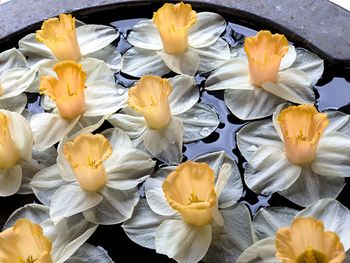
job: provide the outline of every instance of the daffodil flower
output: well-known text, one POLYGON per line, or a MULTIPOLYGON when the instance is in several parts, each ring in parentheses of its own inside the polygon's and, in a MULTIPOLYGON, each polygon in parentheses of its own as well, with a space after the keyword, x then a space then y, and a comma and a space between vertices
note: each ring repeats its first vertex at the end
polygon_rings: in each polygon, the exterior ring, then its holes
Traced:
POLYGON ((36 174, 31 183, 34 193, 41 202, 50 208, 51 219, 56 223, 67 217, 77 214, 82 213, 88 221, 99 224, 117 224, 131 217, 133 209, 139 199, 138 184, 145 180, 153 170, 155 163, 148 154, 134 148, 128 136, 119 129, 109 129, 100 134, 77 134, 72 138, 62 140, 58 147, 58 153, 57 164, 47 168, 36 174))
POLYGON ((244 176, 247 186, 257 193, 266 194, 277 192, 297 204, 304 206, 322 198, 335 198, 340 192, 345 184, 344 178, 349 177, 350 161, 350 116, 333 110, 320 114, 313 105, 290 106, 283 110, 284 105, 280 105, 273 116, 273 120, 263 120, 250 123, 241 129, 238 133, 238 146, 243 156, 247 159, 248 163, 244 176))
POLYGON ((39 150, 44 150, 58 142, 64 136, 68 134, 72 134, 77 130, 84 128, 91 132, 99 127, 103 122, 105 115, 111 114, 126 106, 127 99, 127 95, 124 88, 114 83, 114 77, 112 72, 100 60, 90 59, 85 59, 81 65, 73 61, 66 61, 57 63, 49 73, 49 75, 42 78, 40 84, 40 91, 42 95, 41 106, 48 111, 46 112, 34 114, 31 119, 30 124, 34 137, 34 149, 39 150))
POLYGON ((235 162, 225 152, 216 152, 201 156, 194 160, 183 163, 176 167, 163 167, 145 181, 146 200, 142 198, 136 207, 132 217, 123 223, 122 227, 131 240, 144 247, 154 249, 159 253, 165 254, 179 262, 197 262, 203 259, 206 262, 234 262, 242 252, 253 243, 252 228, 248 208, 237 202, 243 194, 243 188, 239 171, 235 162))
POLYGON ((77 263, 90 262, 113 263, 106 253, 102 248, 98 248, 85 243, 88 238, 96 231, 97 225, 86 221, 82 215, 76 215, 62 221, 57 224, 53 223, 49 215, 49 208, 42 205, 34 204, 29 204, 16 210, 9 218, 5 224, 3 232, 0 235, 0 258, 5 261, 0 262, 22 262, 31 263, 35 262, 42 263, 77 263))
POLYGON ((187 76, 182 75, 167 79, 163 79, 157 76, 143 76, 128 92, 128 107, 121 112, 113 115, 107 119, 110 123, 126 132, 134 141, 134 145, 144 147, 153 156, 169 164, 177 164, 181 162, 182 158, 182 150, 183 142, 192 142, 207 137, 217 128, 219 121, 216 111, 208 105, 201 103, 196 103, 199 99, 199 91, 196 86, 194 78, 187 76))
POLYGON ((192 8, 190 4, 185 4, 182 2, 175 4, 166 3, 153 15, 153 19, 143 20, 136 24, 128 36, 127 41, 134 46, 125 53, 122 58, 122 71, 130 75, 138 77, 145 75, 163 75, 171 71, 180 74, 184 74, 192 76, 197 72, 207 72, 216 68, 231 57, 228 45, 224 40, 219 38, 224 31, 226 26, 225 20, 218 14, 207 12, 196 13, 192 8))
POLYGON ((226 105, 234 115, 243 120, 248 120, 266 117, 272 115, 277 106, 288 101, 300 104, 312 104, 315 100, 315 96, 313 87, 322 75, 324 67, 323 60, 314 54, 301 48, 295 49, 293 45, 288 42, 284 35, 276 34, 272 34, 268 31, 260 31, 255 37, 246 37, 244 45, 244 53, 240 49, 231 51, 238 56, 226 62, 210 75, 207 80, 205 89, 210 91, 219 90, 225 90, 224 96, 226 105))
POLYGON ((272 207, 263 209, 254 217, 253 222, 256 235, 259 241, 243 252, 236 263, 259 263, 267 262, 271 263, 288 262, 293 263, 304 262, 306 263, 315 262, 319 263, 328 262, 336 263, 349 262, 350 258, 350 238, 349 234, 350 222, 350 211, 344 206, 334 199, 322 199, 312 204, 300 212, 294 209, 283 207, 272 207))

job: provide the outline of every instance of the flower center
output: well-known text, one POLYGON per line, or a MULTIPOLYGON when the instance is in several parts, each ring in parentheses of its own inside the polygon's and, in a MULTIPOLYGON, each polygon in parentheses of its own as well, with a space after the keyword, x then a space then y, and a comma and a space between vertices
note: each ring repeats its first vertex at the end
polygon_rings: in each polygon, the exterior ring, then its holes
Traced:
POLYGON ((297 106, 291 106, 281 112, 277 118, 283 134, 286 154, 289 160, 295 164, 300 165, 311 163, 315 158, 319 141, 326 127, 328 126, 329 122, 326 114, 319 113, 313 105, 301 105, 297 106))
POLYGON ((248 58, 251 83, 259 88, 263 83, 270 82, 276 82, 278 74, 281 61, 283 57, 288 51, 288 41, 284 35, 276 34, 272 35, 270 31, 260 31, 256 36, 252 37, 248 37, 245 39, 244 48, 248 58))
POLYGON ((168 96, 170 95, 172 88, 168 80, 167 79, 163 79, 157 76, 143 76, 136 85, 129 89, 129 96, 128 105, 134 110, 142 114, 144 118, 146 123, 150 128, 155 129, 161 129, 166 127, 171 121, 172 116, 170 110, 170 106, 168 100, 168 96))
POLYGON ((39 259, 34 259, 32 258, 34 257, 30 256, 26 259, 27 260, 22 262, 25 263, 34 263, 39 259))
POLYGON ((71 15, 61 14, 60 13, 59 18, 51 18, 45 21, 44 22, 41 28, 41 30, 37 30, 36 35, 36 40, 45 44, 54 54, 57 60, 61 61, 68 60, 72 60, 77 62, 81 59, 81 55, 79 45, 77 39, 75 27, 75 19, 71 15))
POLYGON ((177 4, 171 4, 167 3, 162 6, 158 11, 154 13, 153 18, 153 22, 156 26, 160 34, 161 39, 163 44, 164 51, 169 54, 179 54, 183 53, 187 50, 188 46, 188 31, 191 26, 197 22, 197 17, 196 12, 192 10, 191 4, 185 4, 182 2, 177 4))
POLYGON ((329 262, 326 257, 325 254, 310 247, 309 246, 297 259, 297 263, 325 263, 329 262))
POLYGON ((52 76, 48 76, 42 77, 40 84, 40 93, 49 96, 53 100, 54 100, 62 118, 69 120, 73 119, 84 113, 85 109, 85 96, 84 91, 85 87, 86 73, 82 70, 82 66, 72 61, 64 61, 56 64, 53 69, 56 72, 58 79, 57 79, 52 76))
POLYGON ((11 136, 11 134, 9 128, 9 119, 4 113, 0 113, 0 169, 4 169, 9 168, 15 165, 19 159, 20 157, 20 153, 16 145, 11 136))
POLYGON ((76 137, 73 142, 66 142, 64 145, 63 152, 65 157, 69 162, 82 189, 93 192, 98 190, 104 186, 108 179, 103 165, 103 161, 109 158, 112 153, 112 147, 106 138, 102 135, 98 134, 94 135, 90 134, 84 134, 76 137))

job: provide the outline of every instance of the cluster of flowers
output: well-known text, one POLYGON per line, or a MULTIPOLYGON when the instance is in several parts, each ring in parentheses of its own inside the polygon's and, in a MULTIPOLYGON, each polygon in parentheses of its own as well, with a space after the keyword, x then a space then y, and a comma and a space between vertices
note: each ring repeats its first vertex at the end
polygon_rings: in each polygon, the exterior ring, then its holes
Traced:
POLYGON ((220 15, 208 12, 196 13, 188 3, 165 4, 153 15, 153 19, 140 21, 126 38, 133 47, 120 55, 113 44, 120 36, 112 26, 86 25, 65 14, 47 20, 35 34, 30 34, 19 41, 19 49, 10 49, 0 54, 0 196, 34 193, 43 205, 31 204, 14 211, 0 234, 0 262, 48 263, 53 262, 112 262, 104 250, 85 243, 99 225, 123 224, 123 229, 130 239, 144 247, 151 248, 180 262, 261 262, 343 262, 350 247, 350 211, 334 199, 345 185, 344 177, 350 176, 350 116, 336 111, 318 112, 313 105, 315 101, 314 86, 323 73, 323 61, 315 55, 301 48, 294 48, 283 35, 262 31, 255 36, 246 38, 244 46, 231 49, 221 37, 227 24, 220 15), (300 211, 284 207, 263 208, 252 220, 248 208, 239 201, 243 193, 243 184, 236 162, 223 151, 210 153, 182 163, 183 144, 203 139, 217 128, 219 120, 215 109, 199 101, 200 95, 193 76, 197 73, 211 73, 204 84, 207 91, 225 90, 225 103, 232 113, 242 120, 254 120, 273 115, 271 119, 252 121, 237 133, 238 148, 248 162, 244 175, 245 184, 257 194, 279 193, 305 209, 300 211), (115 83, 114 73, 120 71, 140 79, 129 89, 115 83), (28 111, 26 93, 40 93, 40 103, 44 111, 35 113, 28 111), (100 133, 95 132, 106 121, 115 126, 100 133), (140 198, 138 187, 144 183, 146 199, 140 198), (167 79, 160 77, 171 71, 180 75, 167 79), (155 172, 155 158, 165 164, 155 172))

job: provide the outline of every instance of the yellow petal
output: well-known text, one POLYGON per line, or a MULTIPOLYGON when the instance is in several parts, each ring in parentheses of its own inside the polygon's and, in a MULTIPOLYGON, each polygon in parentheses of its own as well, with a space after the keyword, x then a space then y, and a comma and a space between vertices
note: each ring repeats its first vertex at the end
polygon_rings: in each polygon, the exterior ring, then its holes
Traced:
POLYGON ((24 262, 25 263, 53 263, 50 253, 51 253, 52 245, 49 239, 44 236, 41 226, 33 223, 27 219, 19 219, 13 227, 9 228, 4 231, 0 233, 0 259, 3 259, 7 262, 20 263, 24 262))
POLYGON ((75 19, 71 15, 61 14, 60 13, 59 18, 51 18, 45 21, 44 22, 40 30, 36 30, 36 40, 45 44, 54 54, 57 60, 61 61, 68 60, 72 60, 77 62, 80 60, 81 56, 79 45, 77 39, 75 27, 75 19))
POLYGON ((3 113, 0 113, 0 169, 4 169, 9 168, 15 165, 19 159, 20 157, 20 153, 16 145, 11 136, 11 134, 9 128, 9 123, 10 119, 3 113))
POLYGON ((310 163, 314 160, 319 141, 326 127, 328 126, 329 122, 326 114, 319 113, 313 105, 301 105, 297 106, 291 106, 281 112, 277 118, 283 134, 286 154, 289 160, 298 165, 310 163))
POLYGON ((129 96, 128 105, 134 110, 138 112, 143 115, 146 122, 149 127, 153 129, 161 129, 165 127, 170 123, 171 119, 171 115, 170 108, 168 100, 168 96, 170 95, 172 88, 168 80, 167 79, 163 79, 157 76, 143 76, 137 83, 136 85, 129 89, 129 96))
POLYGON ((109 158, 112 153, 112 147, 106 138, 102 135, 98 134, 94 135, 90 134, 84 134, 76 137, 73 142, 66 142, 64 145, 63 152, 65 157, 70 164, 80 185, 81 188, 87 191, 97 191, 107 183, 107 176, 103 165, 103 161, 109 158))
POLYGON ((323 222, 311 217, 306 218, 295 218, 290 228, 282 228, 277 231, 275 240, 276 250, 276 257, 284 263, 339 263, 343 262, 345 255, 344 248, 337 234, 333 232, 324 231, 324 227, 323 222))
POLYGON ((51 76, 42 77, 39 88, 41 93, 49 96, 53 100, 54 100, 62 118, 69 120, 73 119, 85 112, 85 98, 84 91, 85 87, 86 73, 82 69, 82 65, 77 63, 73 61, 64 61, 56 64, 53 69, 56 72, 58 79, 51 76))
POLYGON ((251 83, 259 88, 263 83, 270 82, 276 82, 279 69, 281 61, 283 57, 288 51, 288 42, 285 36, 280 34, 276 34, 272 35, 270 31, 260 31, 257 35, 253 37, 249 37, 245 38, 244 48, 248 58, 251 83))
POLYGON ((214 172, 206 163, 197 163, 192 161, 188 161, 176 167, 175 171, 169 174, 162 187, 165 196, 170 206, 179 212, 186 223, 199 226, 209 224, 212 218, 212 209, 216 204, 216 195, 214 181, 214 172))
POLYGON ((197 16, 196 12, 192 10, 191 4, 185 4, 182 2, 177 4, 171 4, 167 3, 162 6, 158 11, 154 13, 153 18, 153 22, 157 27, 160 34, 163 45, 164 51, 169 54, 179 54, 183 53, 187 50, 188 46, 188 32, 189 28, 197 22, 197 16))

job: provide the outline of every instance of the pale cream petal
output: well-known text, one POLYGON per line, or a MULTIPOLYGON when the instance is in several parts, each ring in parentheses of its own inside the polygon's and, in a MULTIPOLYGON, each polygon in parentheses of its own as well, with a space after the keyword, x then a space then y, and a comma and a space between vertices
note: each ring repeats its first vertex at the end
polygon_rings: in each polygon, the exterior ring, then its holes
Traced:
MULTIPOLYGON (((107 263, 111 263, 115 262, 108 256, 107 250, 106 252, 101 246, 96 247, 91 245, 87 243, 84 243, 69 259, 64 262, 67 263, 83 263, 90 262, 107 263)), ((59 263, 61 262, 56 262, 59 263)))
POLYGON ((9 196, 15 194, 19 189, 21 184, 22 176, 22 171, 21 166, 17 165, 7 169, 1 169, 0 172, 0 196, 3 197, 9 196))
POLYGON ((54 59, 54 55, 48 47, 42 43, 41 43, 36 40, 35 33, 30 33, 18 41, 19 50, 24 56, 28 56, 35 57, 39 59, 47 58, 54 59))
POLYGON ((272 238, 267 238, 259 241, 254 244, 243 252, 239 258, 237 259, 236 263, 257 263, 259 262, 264 263, 262 262, 271 263, 280 263, 281 261, 275 257, 276 252, 275 245, 275 241, 274 237, 270 237, 272 238))
POLYGON ((72 136, 69 138, 66 136, 62 138, 62 139, 59 143, 57 149, 58 156, 57 157, 57 172, 64 181, 68 182, 72 182, 76 181, 76 177, 74 172, 69 162, 64 155, 63 151, 63 147, 64 145, 69 139, 72 140, 76 136, 72 136))
POLYGON ((332 110, 325 111, 326 114, 327 112, 327 117, 329 121, 329 124, 326 128, 324 132, 327 133, 333 131, 337 131, 345 134, 349 136, 350 136, 350 115, 344 113, 339 111, 332 110))
POLYGON ((116 46, 111 44, 104 47, 104 48, 97 51, 89 54, 90 59, 91 58, 95 58, 104 61, 110 69, 114 72, 119 71, 121 68, 121 55, 116 46))
POLYGON ((0 109, 4 109, 15 112, 22 113, 27 103, 27 96, 24 94, 20 94, 20 95, 6 99, 2 100, 0 100, 0 109))
POLYGON ((288 52, 283 57, 280 64, 280 70, 283 70, 288 68, 295 62, 297 55, 297 53, 295 47, 291 44, 289 44, 288 48, 288 52))
POLYGON ((15 48, 11 48, 0 53, 0 74, 1 76, 4 71, 15 68, 27 68, 27 63, 25 58, 21 52, 17 49, 15 48))
POLYGON ((142 116, 138 117, 129 115, 127 114, 122 114, 119 113, 111 115, 108 119, 108 121, 115 127, 119 128, 125 132, 132 139, 140 137, 143 134, 147 127, 143 117, 142 116))
POLYGON ((151 19, 147 20, 142 20, 135 25, 130 33, 127 38, 127 41, 134 46, 138 48, 152 50, 159 50, 163 49, 163 45, 161 40, 160 35, 156 27, 151 19))
POLYGON ((28 89, 33 82, 36 76, 36 71, 37 70, 33 69, 14 68, 5 72, 1 75, 0 80, 1 86, 3 90, 3 93, 0 98, 3 99, 11 98, 16 96, 22 93, 28 89))
POLYGON ((103 80, 109 82, 113 82, 115 81, 114 77, 114 73, 110 70, 108 66, 104 61, 93 58, 82 58, 79 62, 82 66, 83 69, 86 74, 86 76, 85 85, 88 87, 94 82, 98 80, 103 80))
POLYGON ((276 109, 274 113, 273 114, 272 119, 275 130, 280 138, 281 141, 284 142, 284 138, 283 135, 282 130, 279 123, 278 122, 278 117, 282 110, 286 109, 288 107, 293 105, 290 103, 283 103, 276 107, 276 109))

